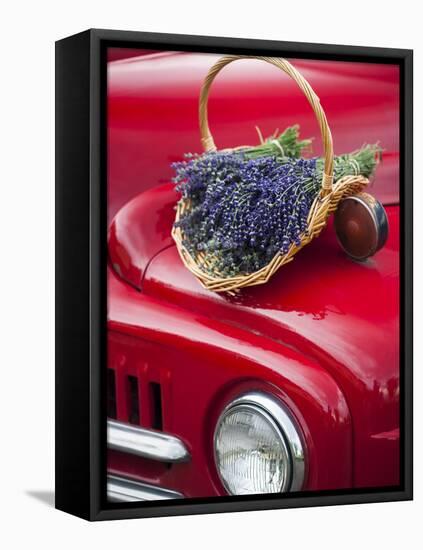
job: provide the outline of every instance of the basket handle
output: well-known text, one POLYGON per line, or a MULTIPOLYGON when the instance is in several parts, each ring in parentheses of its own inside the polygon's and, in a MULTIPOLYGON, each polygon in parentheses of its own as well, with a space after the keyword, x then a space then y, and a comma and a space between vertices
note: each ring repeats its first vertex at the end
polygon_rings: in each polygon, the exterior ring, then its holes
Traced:
POLYGON ((216 151, 214 140, 209 128, 208 121, 208 98, 211 85, 218 73, 227 65, 235 60, 244 59, 253 59, 262 60, 279 68, 291 77, 298 85, 308 100, 314 112, 319 124, 324 150, 324 171, 322 181, 321 196, 325 196, 332 190, 333 180, 333 145, 331 132, 325 114, 318 97, 310 85, 297 69, 286 60, 282 58, 251 56, 235 56, 229 55, 221 58, 211 67, 202 85, 199 101, 199 120, 202 146, 206 152, 216 151))

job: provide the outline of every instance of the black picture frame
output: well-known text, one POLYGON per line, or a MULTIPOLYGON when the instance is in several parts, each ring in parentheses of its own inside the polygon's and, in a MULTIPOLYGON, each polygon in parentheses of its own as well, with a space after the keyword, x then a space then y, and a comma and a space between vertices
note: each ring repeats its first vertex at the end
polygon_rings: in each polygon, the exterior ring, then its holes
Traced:
POLYGON ((56 508, 89 520, 99 520, 329 505, 408 500, 412 498, 412 267, 413 65, 412 50, 269 41, 91 29, 56 42, 56 508), (106 232, 107 228, 105 96, 106 90, 106 50, 108 46, 264 55, 398 64, 400 68, 401 132, 400 157, 401 191, 401 323, 400 340, 401 362, 401 486, 385 490, 381 489, 315 492, 287 495, 265 495, 250 497, 219 497, 139 504, 112 504, 106 502, 106 428, 105 379, 101 367, 106 359, 106 232))

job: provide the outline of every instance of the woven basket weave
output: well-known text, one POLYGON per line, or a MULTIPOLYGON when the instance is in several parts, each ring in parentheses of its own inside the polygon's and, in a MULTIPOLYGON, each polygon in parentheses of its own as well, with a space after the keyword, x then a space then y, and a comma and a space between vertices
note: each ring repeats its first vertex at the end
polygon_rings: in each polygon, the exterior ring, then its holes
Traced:
MULTIPOLYGON (((208 114, 207 107, 210 88, 213 81, 219 72, 228 64, 238 59, 258 59, 276 66, 290 76, 298 85, 310 103, 319 124, 324 150, 324 170, 320 192, 315 199, 310 209, 307 221, 308 227, 300 236, 300 241, 299 245, 292 243, 285 254, 278 252, 266 266, 252 273, 228 277, 224 277, 217 272, 210 273, 208 269, 209 259, 205 253, 199 252, 194 255, 190 254, 183 244, 183 232, 180 227, 173 227, 172 235, 182 260, 186 267, 196 276, 204 287, 215 292, 233 292, 245 287, 266 283, 277 270, 294 259, 294 255, 313 239, 318 236, 326 224, 330 214, 335 211, 340 200, 347 196, 353 195, 363 190, 368 183, 368 179, 359 175, 345 176, 334 183, 333 178, 333 146, 331 132, 324 112, 318 97, 304 77, 286 60, 281 58, 267 57, 225 56, 218 60, 210 69, 202 85, 199 102, 199 116, 201 140, 205 152, 217 151, 208 123, 208 114)), ((182 199, 178 202, 176 214, 176 222, 190 207, 189 200, 182 199)))

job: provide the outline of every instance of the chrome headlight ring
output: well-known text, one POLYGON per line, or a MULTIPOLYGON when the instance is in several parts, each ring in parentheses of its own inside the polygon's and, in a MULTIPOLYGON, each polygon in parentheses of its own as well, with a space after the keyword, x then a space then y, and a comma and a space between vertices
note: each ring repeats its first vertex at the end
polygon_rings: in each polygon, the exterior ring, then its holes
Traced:
MULTIPOLYGON (((214 436, 214 455, 216 468, 220 479, 226 490, 231 494, 252 494, 257 493, 299 491, 303 487, 305 472, 305 458, 304 447, 299 429, 287 407, 278 399, 268 393, 253 391, 242 395, 230 403, 222 412, 216 425, 214 436), (257 485, 252 478, 250 484, 245 472, 245 460, 254 460, 255 475, 259 475, 258 466, 265 469, 269 477, 269 468, 275 469, 275 463, 282 464, 284 469, 279 468, 279 484, 276 492, 274 483, 266 490, 252 490, 244 485, 257 485), (231 433, 236 435, 236 416, 244 434, 239 433, 239 439, 245 448, 232 449, 222 453, 222 439, 225 435, 222 431, 222 427, 226 427, 227 437, 231 438, 231 433), (260 443, 259 447, 252 449, 251 444, 255 440, 250 438, 250 430, 246 422, 248 418, 253 419, 255 425, 261 426, 266 444, 260 443), (234 471, 236 459, 244 472, 239 473, 243 486, 239 488, 239 483, 230 479, 224 465, 230 461, 234 461, 230 465, 234 471), (257 457, 260 453, 265 457, 258 461, 257 457), (273 441, 270 447, 271 436, 273 441)), ((257 439, 261 433, 256 430, 257 439)))

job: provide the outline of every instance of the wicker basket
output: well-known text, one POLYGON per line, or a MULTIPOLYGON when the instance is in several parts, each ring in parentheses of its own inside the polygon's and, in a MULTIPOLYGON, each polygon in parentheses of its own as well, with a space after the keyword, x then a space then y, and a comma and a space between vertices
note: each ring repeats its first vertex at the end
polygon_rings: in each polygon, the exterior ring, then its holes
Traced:
MULTIPOLYGON (((182 260, 185 265, 199 280, 204 287, 215 292, 233 292, 245 287, 266 283, 279 268, 293 260, 295 254, 314 238, 318 236, 326 224, 330 214, 335 211, 340 200, 345 197, 359 193, 368 183, 368 179, 359 175, 345 176, 334 183, 333 178, 333 146, 331 132, 324 112, 318 97, 304 77, 286 60, 281 58, 267 57, 225 56, 218 60, 209 71, 202 85, 199 102, 199 119, 202 145, 206 152, 217 151, 209 128, 207 106, 210 87, 217 74, 228 64, 239 59, 258 59, 274 65, 286 73, 296 82, 307 98, 313 110, 319 124, 324 150, 324 172, 320 192, 311 206, 307 221, 309 227, 301 234, 299 245, 292 243, 286 253, 277 253, 268 264, 259 270, 248 274, 228 277, 223 277, 217 272, 211 274, 206 268, 209 262, 206 254, 199 252, 194 255, 190 254, 183 244, 183 233, 180 227, 173 227, 172 235, 182 260)), ((181 199, 177 204, 176 221, 191 207, 188 200, 181 199)))

